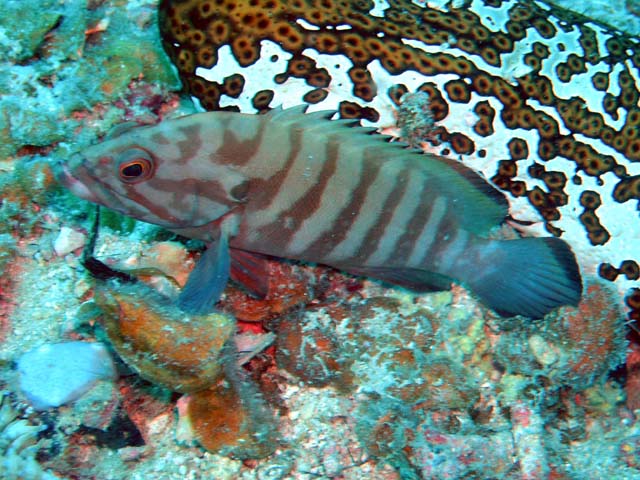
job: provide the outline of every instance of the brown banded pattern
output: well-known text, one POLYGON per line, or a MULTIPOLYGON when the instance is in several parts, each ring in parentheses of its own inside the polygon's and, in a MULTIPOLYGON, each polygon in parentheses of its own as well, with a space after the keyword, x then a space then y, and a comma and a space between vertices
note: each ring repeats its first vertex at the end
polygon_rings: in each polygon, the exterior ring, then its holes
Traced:
POLYGON ((321 263, 417 289, 446 288, 455 279, 466 283, 488 303, 501 312, 540 316, 558 305, 577 302, 582 287, 572 252, 562 240, 533 239, 498 242, 487 238, 507 215, 506 200, 483 179, 455 160, 417 152, 346 120, 331 121, 326 112, 305 114, 302 107, 254 115, 213 112, 166 121, 157 126, 140 128, 90 148, 69 165, 76 176, 69 175, 64 179, 77 194, 141 219, 167 227, 181 234, 211 242, 195 278, 187 282, 185 308, 211 308, 222 291, 233 265, 231 249, 321 263), (505 286, 504 280, 525 254, 539 257, 541 267, 535 266, 505 286), (120 164, 143 162, 144 178, 120 177, 120 164), (169 138, 172 131, 176 141, 166 143, 159 135, 169 138), (201 297, 193 289, 216 293, 201 297))
MULTIPOLYGON (((359 118, 384 130, 401 121, 404 135, 415 135, 419 145, 432 153, 455 156, 488 178, 508 196, 521 221, 533 222, 529 234, 552 234, 570 243, 579 253, 585 271, 596 273, 603 262, 616 266, 628 258, 640 264, 638 189, 623 188, 640 174, 640 138, 636 134, 640 120, 640 40, 587 17, 574 14, 542 0, 477 0, 465 2, 363 1, 329 2, 322 0, 274 0, 270 2, 226 0, 161 0, 159 22, 164 45, 179 71, 186 89, 206 110, 233 109, 246 113, 263 113, 274 107, 310 104, 310 110, 333 109, 344 118, 359 118), (403 95, 423 91, 429 96, 423 107, 435 124, 430 131, 408 113, 403 95), (544 185, 528 171, 541 165, 570 180, 559 186, 544 185), (580 215, 580 195, 587 190, 598 191, 604 206, 588 215, 580 215), (508 177, 499 169, 504 161, 514 162, 515 169, 508 177), (270 21, 247 23, 242 18, 255 18, 268 13, 270 21), (594 221, 600 225, 598 235, 594 234, 594 221), (517 149, 510 144, 517 138, 517 149)), ((616 280, 621 294, 639 283, 620 275, 616 280)), ((609 18, 601 12, 588 12, 608 22, 609 18)))

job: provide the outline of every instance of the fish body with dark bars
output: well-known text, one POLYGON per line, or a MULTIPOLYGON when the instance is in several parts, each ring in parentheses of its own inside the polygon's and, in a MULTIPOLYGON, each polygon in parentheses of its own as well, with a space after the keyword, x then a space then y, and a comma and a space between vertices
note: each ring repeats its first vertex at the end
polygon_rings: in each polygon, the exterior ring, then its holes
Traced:
POLYGON ((59 177, 76 195, 142 221, 156 224, 187 237, 202 240, 208 245, 178 300, 185 311, 202 313, 212 310, 229 278, 243 279, 250 290, 264 295, 264 270, 258 267, 266 255, 325 264, 350 273, 371 277, 420 292, 450 288, 453 281, 465 285, 487 305, 501 314, 539 318, 558 306, 578 303, 582 288, 579 268, 567 243, 557 238, 495 239, 493 233, 509 214, 506 198, 479 175, 455 160, 411 150, 349 120, 330 120, 333 112, 305 113, 304 108, 275 109, 265 115, 219 112, 200 113, 123 131, 78 153, 61 167, 59 177))

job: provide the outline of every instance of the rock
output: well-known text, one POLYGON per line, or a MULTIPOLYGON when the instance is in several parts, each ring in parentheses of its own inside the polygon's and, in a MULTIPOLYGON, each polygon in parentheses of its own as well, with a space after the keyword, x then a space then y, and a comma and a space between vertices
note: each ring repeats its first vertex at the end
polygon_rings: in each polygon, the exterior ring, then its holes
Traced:
POLYGON ((62 227, 58 236, 54 242, 53 248, 56 254, 60 257, 62 257, 84 246, 86 242, 86 235, 80 232, 67 227, 62 227))
POLYGON ((63 405, 77 399, 90 389, 98 381, 116 378, 116 370, 108 350, 102 344, 75 341, 71 342, 43 345, 22 355, 18 361, 19 382, 20 388, 29 401, 36 410, 42 410, 63 405))
POLYGON ((221 376, 223 351, 227 341, 231 339, 235 330, 235 319, 220 313, 205 315, 187 315, 179 309, 175 302, 163 297, 150 287, 139 283, 122 285, 112 284, 101 285, 96 291, 96 302, 104 312, 100 321, 113 347, 127 365, 148 381, 182 393, 195 392, 211 386, 221 376))

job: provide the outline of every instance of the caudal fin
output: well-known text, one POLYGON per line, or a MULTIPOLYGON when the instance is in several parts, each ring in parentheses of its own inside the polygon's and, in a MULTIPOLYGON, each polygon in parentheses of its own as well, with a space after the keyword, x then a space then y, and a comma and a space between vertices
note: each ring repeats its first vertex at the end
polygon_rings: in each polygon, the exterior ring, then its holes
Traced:
POLYGON ((579 302, 582 290, 581 276, 573 252, 565 242, 557 238, 526 238, 514 240, 492 241, 485 247, 481 249, 482 254, 477 271, 469 270, 463 280, 487 305, 502 315, 522 315, 533 318, 540 318, 553 309, 563 305, 575 305, 579 302))

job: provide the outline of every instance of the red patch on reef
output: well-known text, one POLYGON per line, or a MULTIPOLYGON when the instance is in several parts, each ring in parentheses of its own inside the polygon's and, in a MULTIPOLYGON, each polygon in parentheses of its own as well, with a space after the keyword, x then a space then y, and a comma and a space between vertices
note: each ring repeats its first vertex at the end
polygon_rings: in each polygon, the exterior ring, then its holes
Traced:
POLYGON ((4 342, 11 329, 10 317, 16 306, 15 296, 16 280, 20 278, 23 268, 19 263, 12 259, 7 261, 2 270, 2 275, 0 275, 0 342, 4 342))
POLYGON ((262 299, 253 297, 238 287, 231 286, 225 291, 226 297, 223 302, 224 308, 234 315, 237 320, 244 322, 263 322, 287 312, 297 306, 309 303, 313 297, 310 286, 311 278, 304 275, 300 269, 294 265, 273 260, 268 262, 267 268, 269 273, 268 290, 266 297, 262 299))
POLYGON ((174 406, 172 402, 167 402, 146 392, 144 388, 140 388, 125 381, 120 381, 120 392, 123 399, 123 409, 140 432, 146 445, 153 444, 151 436, 154 422, 161 416, 170 414, 174 406))
POLYGON ((632 343, 626 360, 627 378, 625 388, 627 396, 626 405, 629 410, 634 411, 640 408, 640 345, 632 343))
POLYGON ((573 360, 572 371, 582 377, 588 377, 602 370, 602 366, 609 363, 611 355, 620 345, 619 340, 622 336, 621 327, 621 313, 618 307, 607 290, 596 284, 588 286, 577 309, 567 308, 563 320, 568 325, 568 337, 579 346, 582 354, 573 360))
POLYGON ((323 304, 337 298, 348 298, 355 294, 362 289, 362 283, 360 279, 345 275, 328 267, 320 266, 315 267, 303 266, 279 260, 268 260, 268 294, 263 298, 256 298, 238 286, 230 285, 225 291, 225 297, 222 301, 223 309, 234 316, 239 322, 265 322, 285 314, 297 307, 319 304, 323 304))
POLYGON ((5 340, 10 328, 9 318, 15 306, 13 299, 13 286, 8 280, 14 276, 12 275, 3 275, 0 279, 0 343, 5 340))

